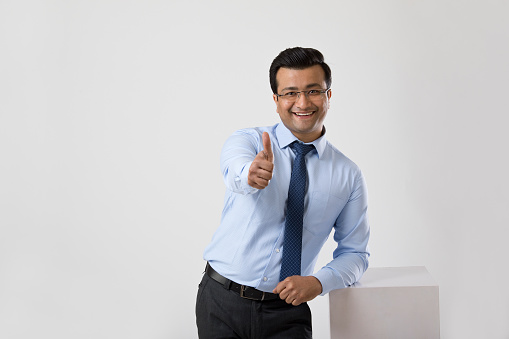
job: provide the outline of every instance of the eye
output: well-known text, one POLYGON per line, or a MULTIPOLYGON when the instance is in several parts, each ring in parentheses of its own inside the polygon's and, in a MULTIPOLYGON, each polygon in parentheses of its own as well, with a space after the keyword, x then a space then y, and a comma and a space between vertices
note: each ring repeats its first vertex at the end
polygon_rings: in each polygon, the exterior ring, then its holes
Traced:
POLYGON ((284 94, 283 95, 283 96, 288 97, 292 97, 297 96, 297 92, 288 92, 284 94))
POLYGON ((320 94, 320 90, 309 90, 308 93, 308 95, 316 95, 320 94))

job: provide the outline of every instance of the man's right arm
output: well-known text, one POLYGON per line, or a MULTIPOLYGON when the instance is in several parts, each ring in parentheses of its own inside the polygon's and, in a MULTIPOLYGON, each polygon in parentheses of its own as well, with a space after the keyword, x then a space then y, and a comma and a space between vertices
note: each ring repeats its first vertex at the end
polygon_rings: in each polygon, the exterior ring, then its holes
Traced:
POLYGON ((229 137, 223 147, 221 155, 221 168, 223 175, 224 181, 228 189, 236 193, 245 194, 251 194, 256 192, 260 189, 264 189, 269 183, 272 177, 273 167, 273 156, 270 138, 267 132, 263 132, 262 141, 263 148, 259 151, 260 146, 260 135, 254 130, 240 130, 229 137))

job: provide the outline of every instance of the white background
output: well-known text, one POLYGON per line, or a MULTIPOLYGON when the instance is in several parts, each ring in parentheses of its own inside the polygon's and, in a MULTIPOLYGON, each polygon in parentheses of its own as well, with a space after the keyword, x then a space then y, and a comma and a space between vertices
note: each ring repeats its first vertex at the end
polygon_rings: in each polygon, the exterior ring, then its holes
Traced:
MULTIPOLYGON (((440 286, 441 338, 509 338, 509 280, 507 260, 509 165, 508 159, 509 2, 445 0, 411 1, 142 1, 2 1, 0 8, 0 338, 196 338, 194 307, 197 285, 204 267, 202 253, 219 223, 224 189, 219 168, 219 155, 223 142, 234 130, 245 127, 271 125, 278 121, 268 81, 268 68, 273 58, 283 49, 295 46, 314 47, 322 51, 333 72, 333 96, 326 124, 329 140, 362 168, 370 191, 371 267, 425 265, 440 286)), ((328 338, 328 297, 320 297, 312 302, 315 338, 328 338)), ((320 258, 319 266, 330 260, 333 244, 328 242, 320 258)))

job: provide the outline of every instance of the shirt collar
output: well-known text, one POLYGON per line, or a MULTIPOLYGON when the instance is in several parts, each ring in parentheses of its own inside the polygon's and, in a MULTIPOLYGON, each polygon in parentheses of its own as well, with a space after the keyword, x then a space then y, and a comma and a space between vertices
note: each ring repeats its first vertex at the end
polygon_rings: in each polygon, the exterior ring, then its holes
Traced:
MULTIPOLYGON (((283 123, 279 123, 276 127, 276 134, 279 146, 281 149, 285 148, 295 141, 301 141, 293 135, 291 131, 286 128, 283 123)), ((325 136, 325 126, 323 135, 319 138, 307 144, 313 144, 318 154, 318 156, 320 159, 325 150, 327 142, 325 136)))

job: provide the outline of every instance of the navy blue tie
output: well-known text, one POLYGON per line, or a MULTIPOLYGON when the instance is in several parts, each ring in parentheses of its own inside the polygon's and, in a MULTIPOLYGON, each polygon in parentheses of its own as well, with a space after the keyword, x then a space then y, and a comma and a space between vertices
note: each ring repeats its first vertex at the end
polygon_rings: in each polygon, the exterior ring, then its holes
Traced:
POLYGON ((302 229, 303 225, 303 221, 304 199, 306 191, 307 169, 306 171, 305 155, 309 152, 314 149, 313 145, 302 144, 295 142, 290 146, 296 155, 293 165, 288 194, 286 216, 284 236, 282 259, 280 275, 280 282, 287 277, 301 274, 302 229))

